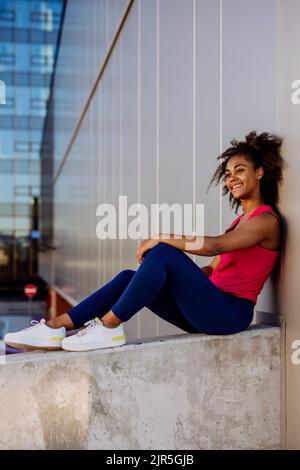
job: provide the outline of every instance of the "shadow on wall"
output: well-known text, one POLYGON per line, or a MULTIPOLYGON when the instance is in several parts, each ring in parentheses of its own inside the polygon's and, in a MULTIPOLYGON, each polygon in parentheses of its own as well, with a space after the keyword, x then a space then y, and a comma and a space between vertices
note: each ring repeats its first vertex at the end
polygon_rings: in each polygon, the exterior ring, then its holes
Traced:
POLYGON ((280 326, 284 320, 284 316, 280 294, 281 290, 281 284, 283 276, 284 258, 286 250, 287 239, 288 235, 288 229, 287 220, 279 210, 275 210, 276 214, 279 216, 281 223, 281 246, 280 250, 279 255, 275 263, 274 267, 270 276, 274 298, 274 304, 276 309, 275 313, 266 312, 258 311, 256 319, 257 323, 271 324, 272 325, 280 326))

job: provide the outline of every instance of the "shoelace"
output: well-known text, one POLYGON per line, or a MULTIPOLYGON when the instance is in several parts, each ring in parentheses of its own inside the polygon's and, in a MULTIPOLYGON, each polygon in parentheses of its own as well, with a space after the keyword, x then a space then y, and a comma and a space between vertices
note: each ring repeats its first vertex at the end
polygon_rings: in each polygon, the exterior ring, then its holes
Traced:
POLYGON ((77 333, 78 336, 82 336, 87 334, 91 332, 95 327, 97 327, 100 321, 99 319, 93 319, 89 321, 83 324, 87 327, 81 330, 77 333))
POLYGON ((44 325, 45 323, 45 319, 41 319, 40 321, 34 320, 31 321, 31 326, 30 326, 27 328, 25 329, 29 329, 34 328, 40 325, 44 325))

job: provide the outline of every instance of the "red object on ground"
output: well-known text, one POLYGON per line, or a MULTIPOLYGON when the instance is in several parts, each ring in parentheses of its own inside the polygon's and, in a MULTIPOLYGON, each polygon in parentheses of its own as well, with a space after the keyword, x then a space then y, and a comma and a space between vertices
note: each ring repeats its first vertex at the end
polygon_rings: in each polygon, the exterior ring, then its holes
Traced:
POLYGON ((32 284, 27 284, 24 289, 24 292, 26 296, 30 298, 35 296, 37 294, 37 290, 38 290, 36 285, 32 284))

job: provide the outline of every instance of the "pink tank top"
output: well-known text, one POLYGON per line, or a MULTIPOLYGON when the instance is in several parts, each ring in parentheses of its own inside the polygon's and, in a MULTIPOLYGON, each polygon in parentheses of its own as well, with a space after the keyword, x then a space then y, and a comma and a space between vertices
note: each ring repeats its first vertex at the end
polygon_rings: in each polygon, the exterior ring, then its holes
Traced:
MULTIPOLYGON (((222 291, 239 297, 244 298, 256 303, 257 298, 261 291, 265 282, 270 274, 273 268, 278 255, 280 251, 271 250, 256 244, 252 246, 226 253, 220 255, 221 261, 210 277, 210 280, 222 291)), ((246 220, 265 212, 271 211, 272 207, 268 205, 261 205, 250 214, 246 220)), ((225 233, 235 226, 244 214, 243 213, 232 223, 225 233)))

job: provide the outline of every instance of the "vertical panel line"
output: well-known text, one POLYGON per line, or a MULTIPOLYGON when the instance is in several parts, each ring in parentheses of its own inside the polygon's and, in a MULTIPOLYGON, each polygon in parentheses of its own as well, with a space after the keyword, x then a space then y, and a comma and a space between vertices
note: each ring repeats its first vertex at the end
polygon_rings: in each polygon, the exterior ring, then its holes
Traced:
MULTIPOLYGON (((119 78, 120 82, 119 83, 120 89, 119 98, 120 102, 119 109, 119 124, 120 128, 119 133, 120 131, 119 146, 119 194, 122 195, 122 173, 123 151, 123 119, 122 121, 123 113, 123 82, 122 59, 122 41, 120 41, 119 52, 119 78)), ((119 258, 120 264, 120 269, 122 269, 123 251, 123 243, 121 238, 119 238, 120 249, 119 252, 120 260, 119 258)))
MULTIPOLYGON (((139 0, 137 5, 138 9, 138 111, 137 109, 138 115, 137 149, 138 153, 138 204, 142 203, 141 202, 141 1, 139 0)), ((141 320, 140 315, 138 315, 137 324, 137 333, 139 339, 141 336, 141 320)), ((137 243, 140 244, 140 236, 137 243)), ((139 223, 141 223, 141 219, 140 217, 139 223)))
MULTIPOLYGON (((157 97, 156 104, 156 203, 159 204, 159 159, 160 155, 159 154, 159 137, 160 139, 159 130, 160 125, 159 116, 159 105, 160 97, 159 88, 160 84, 159 77, 159 64, 160 58, 159 54, 160 36, 160 31, 159 0, 156 1, 157 8, 157 16, 156 20, 157 26, 157 30, 156 53, 156 84, 157 88, 156 99, 157 97)), ((156 318, 156 335, 159 336, 159 318, 156 318)), ((158 220, 158 228, 159 226, 159 218, 158 220)))
MULTIPOLYGON (((195 0, 193 0, 193 211, 193 215, 192 228, 194 233, 196 229, 196 127, 195 129, 196 123, 196 23, 195 19, 196 15, 196 5, 195 0)), ((194 262, 196 258, 196 255, 193 255, 194 262)))
MULTIPOLYGON (((221 154, 223 146, 222 144, 223 140, 223 119, 222 121, 223 115, 223 0, 220 0, 220 58, 220 68, 219 85, 220 91, 219 100, 220 98, 219 105, 219 113, 220 111, 219 118, 219 153, 221 154)), ((219 188, 219 194, 220 216, 220 222, 219 231, 222 235, 223 218, 222 207, 222 183, 220 183, 219 188)))
MULTIPOLYGON (((99 93, 98 119, 99 127, 100 127, 99 131, 100 131, 98 135, 97 136, 97 147, 99 163, 98 164, 98 182, 99 180, 98 189, 99 198, 98 200, 98 204, 102 203, 102 192, 101 187, 102 189, 101 179, 102 173, 101 169, 102 161, 102 136, 101 127, 102 117, 101 113, 102 107, 102 95, 103 94, 99 93)), ((98 271, 99 281, 100 285, 102 285, 102 245, 101 240, 98 240, 98 265, 99 273, 98 271)))

